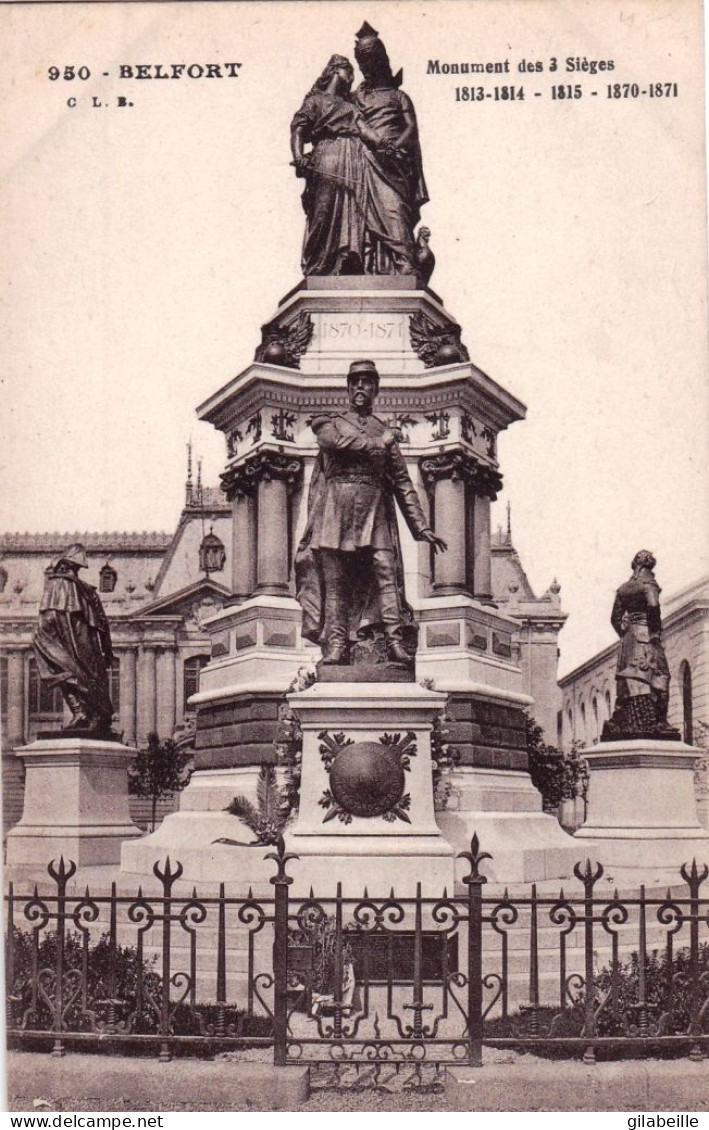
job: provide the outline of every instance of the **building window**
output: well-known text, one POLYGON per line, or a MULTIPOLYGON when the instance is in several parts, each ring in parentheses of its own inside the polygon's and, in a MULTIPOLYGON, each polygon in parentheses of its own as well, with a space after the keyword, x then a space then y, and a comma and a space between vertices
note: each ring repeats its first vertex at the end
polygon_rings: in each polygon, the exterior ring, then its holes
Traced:
POLYGON ((226 552, 223 544, 210 527, 210 532, 203 539, 199 549, 199 562, 200 570, 207 574, 223 571, 226 559, 226 552))
POLYGON ((59 687, 50 687, 46 681, 40 679, 35 658, 30 658, 29 665, 29 702, 28 711, 30 721, 36 721, 61 720, 63 716, 63 698, 59 687))
POLYGON ((580 709, 581 725, 581 740, 586 743, 588 736, 586 721, 586 712, 585 703, 581 703, 580 709))
POLYGON ((686 744, 693 745, 693 712, 692 689, 692 678, 691 669, 687 661, 683 661, 680 667, 680 677, 682 697, 683 717, 683 739, 686 744))
POLYGON ((114 657, 111 667, 109 669, 109 676, 110 686, 109 691, 113 709, 113 714, 117 716, 120 712, 120 658, 114 657))
POLYGON ((188 699, 199 691, 199 677, 201 669, 209 662, 210 657, 207 655, 197 655, 186 659, 184 663, 184 695, 185 709, 189 711, 188 699))
POLYGON ((8 579, 8 574, 4 567, 0 567, 0 593, 3 593, 8 579))
POLYGON ((101 569, 99 575, 99 591, 105 593, 112 593, 115 589, 117 581, 117 572, 107 562, 101 569))
POLYGON ((611 696, 610 691, 607 690, 605 693, 606 719, 610 719, 612 713, 611 700, 611 696))
POLYGON ((598 741, 600 736, 599 717, 598 701, 595 695, 592 701, 593 721, 594 730, 593 737, 594 742, 598 741))

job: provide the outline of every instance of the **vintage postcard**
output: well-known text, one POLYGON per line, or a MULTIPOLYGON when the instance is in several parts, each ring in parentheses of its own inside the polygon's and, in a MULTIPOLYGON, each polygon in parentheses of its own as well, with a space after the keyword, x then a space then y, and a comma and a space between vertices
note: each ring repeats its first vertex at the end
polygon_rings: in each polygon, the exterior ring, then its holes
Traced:
POLYGON ((0 3, 3 442, 0 497, 0 650, 8 1109, 38 1114, 117 1111, 170 1116, 180 1111, 630 1111, 634 1120, 674 1108, 677 1120, 707 1108, 695 1062, 708 1055, 709 635, 707 557, 707 244, 703 6, 696 0, 293 0, 161 2, 0 3))

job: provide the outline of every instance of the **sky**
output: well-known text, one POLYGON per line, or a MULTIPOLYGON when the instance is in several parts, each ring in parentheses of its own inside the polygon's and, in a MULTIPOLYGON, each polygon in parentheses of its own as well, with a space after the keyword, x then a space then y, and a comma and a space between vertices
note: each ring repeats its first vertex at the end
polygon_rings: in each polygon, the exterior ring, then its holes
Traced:
POLYGON ((301 186, 289 165, 288 130, 291 117, 332 52, 352 55, 354 33, 365 18, 378 29, 416 107, 430 201, 422 213, 438 261, 431 285, 458 321, 474 364, 528 405, 527 419, 501 435, 498 453, 505 486, 492 519, 502 524, 510 501, 514 542, 538 594, 556 577, 569 619, 560 637, 562 674, 612 641, 609 606, 637 548, 652 548, 665 597, 706 573, 707 456, 706 197, 700 5, 688 0, 476 0, 252 3, 2 6, 0 22, 3 44, 0 233, 6 251, 0 293, 3 410, 0 455, 0 530, 172 530, 182 505, 187 441, 203 461, 203 481, 215 485, 226 456, 223 437, 195 417, 195 407, 249 365, 263 324, 300 277, 301 186), (525 100, 456 101, 455 88, 472 82, 468 77, 426 73, 430 61, 510 61, 510 76, 475 76, 475 85, 525 87, 525 100), (121 80, 121 65, 241 62, 236 79, 121 80), (607 97, 614 83, 677 83, 677 97, 607 97), (613 62, 613 71, 566 71, 566 59, 613 62), (49 67, 88 67, 88 79, 49 79, 49 67), (552 99, 552 86, 579 83, 581 98, 552 99), (521 60, 542 62, 543 72, 520 72, 521 60))

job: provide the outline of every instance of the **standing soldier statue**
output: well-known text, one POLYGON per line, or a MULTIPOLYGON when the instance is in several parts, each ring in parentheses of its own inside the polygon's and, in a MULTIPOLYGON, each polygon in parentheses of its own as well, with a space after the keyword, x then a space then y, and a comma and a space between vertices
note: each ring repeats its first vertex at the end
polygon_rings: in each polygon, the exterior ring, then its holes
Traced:
POLYGON ((431 543, 435 551, 446 551, 446 543, 429 527, 393 431, 371 412, 379 387, 379 375, 372 360, 358 360, 351 363, 347 379, 349 410, 315 417, 312 425, 320 450, 310 487, 307 525, 296 556, 297 597, 303 609, 303 636, 322 645, 324 665, 350 665, 354 643, 383 633, 387 660, 413 667, 415 648, 406 645, 411 634, 415 640, 412 610, 405 600, 403 567, 396 518, 396 500, 415 540, 431 543))
POLYGON ((71 720, 64 729, 73 733, 105 737, 111 735, 112 704, 110 699, 108 670, 113 662, 109 625, 96 589, 79 578, 78 571, 88 565, 84 547, 78 543, 72 545, 50 564, 45 573, 45 584, 39 612, 39 624, 32 641, 40 677, 52 687, 58 686, 72 714, 71 720))

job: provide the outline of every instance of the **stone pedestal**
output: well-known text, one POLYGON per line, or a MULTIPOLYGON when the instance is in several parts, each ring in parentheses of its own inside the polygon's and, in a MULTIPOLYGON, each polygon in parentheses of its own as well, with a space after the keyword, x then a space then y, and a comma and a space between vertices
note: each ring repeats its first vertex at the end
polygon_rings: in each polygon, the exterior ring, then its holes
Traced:
POLYGON ((7 865, 11 868, 46 866, 52 859, 71 859, 79 866, 119 863, 122 841, 141 836, 140 829, 132 822, 129 812, 127 768, 136 751, 115 742, 59 735, 55 738, 39 740, 14 752, 24 760, 26 774, 23 817, 7 836, 7 865))
POLYGON ((698 863, 709 862, 709 832, 699 823, 694 788, 694 764, 701 752, 681 742, 655 741, 641 739, 608 742, 580 751, 588 762, 590 770, 587 819, 575 836, 576 842, 594 841, 598 848, 598 858, 605 868, 662 868, 677 875, 679 867, 696 857, 698 863))
MULTIPOLYGON (((438 822, 445 836, 457 851, 466 851, 473 834, 477 834, 482 849, 491 854, 492 859, 483 861, 481 871, 492 881, 506 884, 570 878, 573 874, 573 866, 582 857, 582 849, 560 826, 555 816, 543 813, 541 797, 526 771, 460 767, 453 773, 453 790, 445 810, 438 814, 438 822)), ((461 860, 457 863, 457 879, 461 880, 465 873, 461 860)))
POLYGON ((287 839, 287 848, 300 856, 291 866, 296 893, 306 893, 311 884, 317 890, 330 890, 337 881, 342 882, 344 895, 360 896, 366 886, 372 896, 387 895, 392 887, 401 895, 414 892, 419 881, 425 895, 440 895, 445 887, 452 892, 454 879, 454 850, 441 834, 434 814, 430 735, 434 717, 445 706, 446 696, 415 684, 369 683, 317 683, 307 690, 288 696, 289 705, 299 719, 304 733, 299 817, 287 839))

